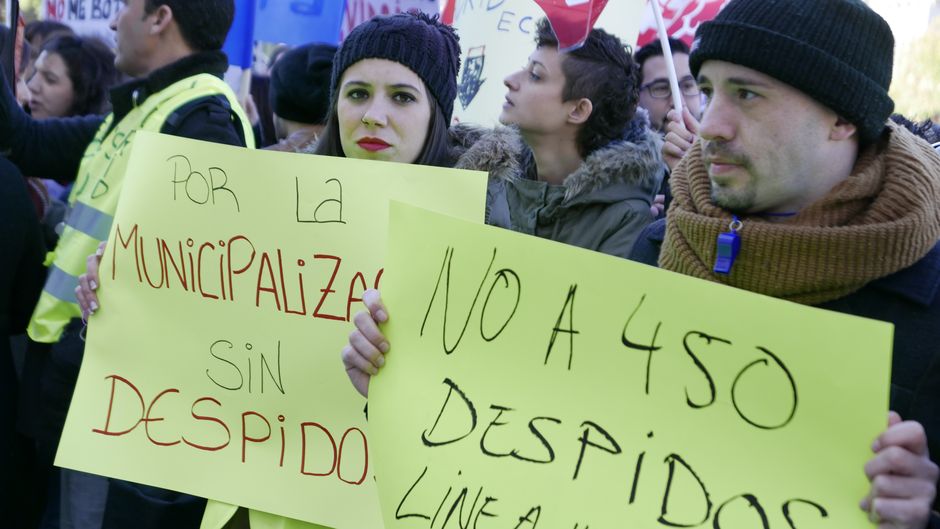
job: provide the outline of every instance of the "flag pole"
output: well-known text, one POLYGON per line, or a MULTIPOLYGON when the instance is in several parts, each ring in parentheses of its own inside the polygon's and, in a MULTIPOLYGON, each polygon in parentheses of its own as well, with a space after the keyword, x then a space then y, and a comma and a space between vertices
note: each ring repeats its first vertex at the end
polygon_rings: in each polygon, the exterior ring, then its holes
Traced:
POLYGON ((673 60, 672 51, 668 41, 668 34, 663 19, 661 7, 658 0, 650 0, 657 26, 657 32, 663 51, 663 56, 665 60, 671 89, 671 94, 674 108, 681 113, 683 108, 682 99, 682 95, 679 89, 678 80, 675 65, 673 60))
POLYGON ((247 106, 247 101, 251 94, 252 74, 254 59, 254 31, 255 13, 257 6, 256 0, 237 0, 236 5, 236 16, 223 48, 230 57, 241 70, 236 89, 236 94, 239 101, 243 106, 247 106))
POLYGON ((240 102, 244 103, 251 94, 252 67, 250 64, 248 67, 243 69, 241 73, 237 95, 240 102))

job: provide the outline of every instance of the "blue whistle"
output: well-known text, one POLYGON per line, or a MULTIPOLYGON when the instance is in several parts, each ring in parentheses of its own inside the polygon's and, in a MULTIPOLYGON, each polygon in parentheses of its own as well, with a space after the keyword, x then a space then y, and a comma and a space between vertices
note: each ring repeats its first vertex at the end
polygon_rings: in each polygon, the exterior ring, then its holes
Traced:
POLYGON ((740 226, 740 221, 735 217, 730 232, 720 233, 717 238, 716 259, 713 271, 716 273, 725 275, 730 274, 731 269, 740 250, 741 240, 736 228, 740 226))

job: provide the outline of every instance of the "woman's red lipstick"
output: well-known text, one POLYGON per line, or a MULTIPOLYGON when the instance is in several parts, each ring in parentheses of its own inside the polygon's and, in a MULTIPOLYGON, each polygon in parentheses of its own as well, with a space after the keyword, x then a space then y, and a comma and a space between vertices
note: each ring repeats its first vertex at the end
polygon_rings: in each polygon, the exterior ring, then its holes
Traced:
POLYGON ((389 148, 391 145, 386 142, 382 140, 377 138, 365 137, 357 141, 357 145, 358 145, 363 149, 371 152, 375 152, 383 150, 389 148))

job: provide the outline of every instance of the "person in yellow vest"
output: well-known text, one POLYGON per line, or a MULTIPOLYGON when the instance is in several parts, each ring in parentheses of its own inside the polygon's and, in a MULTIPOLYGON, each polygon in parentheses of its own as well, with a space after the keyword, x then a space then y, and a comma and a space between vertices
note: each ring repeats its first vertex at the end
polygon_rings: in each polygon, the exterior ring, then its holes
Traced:
MULTIPOLYGON (((88 256, 107 238, 122 186, 129 149, 137 132, 143 130, 239 146, 253 145, 252 129, 233 92, 221 79, 227 68, 227 58, 221 50, 234 16, 234 0, 122 0, 110 24, 117 35, 116 68, 135 79, 111 91, 112 113, 103 119, 97 116, 37 121, 24 114, 7 88, 0 93, 0 147, 24 174, 58 178, 74 174, 73 207, 66 220, 57 247, 47 256, 48 278, 27 330, 32 342, 26 379, 34 393, 26 398, 35 407, 21 416, 21 427, 36 440, 39 455, 50 467, 83 353, 81 313, 74 292, 88 256)), ((205 501, 180 494, 63 470, 61 480, 49 487, 44 525, 80 529, 168 527, 198 527, 205 501), (61 484, 61 499, 53 492, 61 484)))
MULTIPOLYGON (((455 161, 450 157, 451 132, 449 127, 457 94, 457 74, 460 62, 460 46, 454 29, 440 22, 438 17, 416 12, 374 17, 353 29, 332 59, 332 69, 329 79, 331 99, 326 114, 325 128, 316 145, 315 154, 399 163, 449 167, 455 161)), ((203 529, 327 529, 322 526, 216 501, 209 501, 202 522, 203 529)), ((78 300, 85 313, 93 314, 99 309, 96 289, 91 286, 98 281, 99 255, 88 256, 87 273, 82 276, 78 300)), ((307 112, 312 112, 311 103, 302 108, 307 112)), ((279 65, 291 58, 287 54, 279 65)), ((322 57, 309 62, 317 64, 322 57)))

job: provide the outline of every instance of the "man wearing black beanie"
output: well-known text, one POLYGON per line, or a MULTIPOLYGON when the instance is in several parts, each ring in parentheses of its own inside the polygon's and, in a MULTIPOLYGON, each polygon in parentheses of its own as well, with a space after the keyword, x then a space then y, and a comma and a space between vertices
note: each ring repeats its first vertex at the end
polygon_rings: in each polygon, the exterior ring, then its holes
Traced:
MULTIPOLYGON (((665 220, 650 225, 634 246, 632 258, 676 272, 799 303, 893 323, 895 327, 888 428, 872 443, 873 456, 863 469, 872 486, 860 505, 879 528, 940 528, 934 506, 939 469, 929 454, 940 455, 940 246, 940 159, 929 144, 888 120, 894 105, 888 94, 892 73, 894 38, 886 22, 860 0, 732 0, 716 18, 698 28, 689 63, 707 101, 700 125, 686 116, 685 122, 700 138, 685 145, 674 126, 667 142, 685 154, 671 175, 673 201, 665 220), (735 238, 740 244, 738 252, 724 252, 723 241, 735 238)), ((734 314, 741 325, 747 325, 748 314, 734 314)), ((851 376, 851 365, 833 376, 851 376)))
POLYGON ((274 124, 278 143, 267 148, 269 150, 292 152, 311 152, 326 123, 330 105, 330 85, 333 60, 338 47, 327 44, 308 44, 286 52, 275 64, 271 72, 270 104, 274 114, 274 124))

